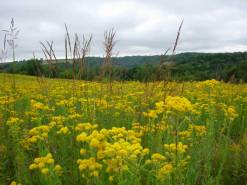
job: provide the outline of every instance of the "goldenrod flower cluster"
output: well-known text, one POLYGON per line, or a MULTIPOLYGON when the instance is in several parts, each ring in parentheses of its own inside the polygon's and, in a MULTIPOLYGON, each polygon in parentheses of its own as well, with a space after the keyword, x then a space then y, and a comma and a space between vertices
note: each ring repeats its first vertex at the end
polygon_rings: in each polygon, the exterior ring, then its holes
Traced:
POLYGON ((179 137, 184 138, 182 139, 187 139, 191 138, 191 137, 194 132, 196 136, 201 136, 205 135, 207 130, 205 125, 197 125, 189 124, 189 126, 187 130, 181 131, 178 133, 179 137))
POLYGON ((201 81, 199 85, 202 85, 208 87, 214 87, 220 83, 220 82, 214 79, 210 79, 212 80, 207 80, 202 82, 201 81))
POLYGON ((21 183, 17 183, 16 181, 13 181, 9 184, 12 185, 23 185, 21 183))
POLYGON ((93 176, 98 177, 99 175, 99 171, 101 170, 102 166, 100 163, 98 163, 94 157, 92 157, 88 159, 78 159, 77 162, 78 166, 79 164, 79 169, 83 174, 81 175, 85 176, 84 172, 85 173, 89 173, 90 176, 93 176))
MULTIPOLYGON (((94 130, 90 133, 82 132, 78 135, 77 134, 76 140, 79 142, 87 143, 88 148, 92 148, 96 150, 96 154, 95 158, 92 157, 88 159, 78 159, 79 169, 82 171, 86 169, 92 169, 88 167, 90 166, 94 166, 93 170, 90 175, 96 176, 97 173, 94 171, 98 169, 103 167, 101 166, 105 166, 106 172, 110 174, 119 173, 119 172, 128 170, 128 161, 132 161, 134 162, 143 156, 147 155, 150 151, 146 148, 143 148, 141 144, 141 139, 138 137, 142 136, 132 130, 126 130, 124 127, 120 128, 114 127, 111 129, 101 129, 100 131, 94 130), (103 163, 96 163, 96 158, 102 162, 103 163), (91 163, 96 164, 92 165, 91 163)), ((87 154, 87 150, 83 148, 80 150, 80 154, 85 155, 87 154)))
POLYGON ((185 153, 188 148, 189 147, 181 142, 178 143, 164 144, 165 149, 169 152, 174 153, 179 152, 177 153, 181 154, 185 153))
POLYGON ((42 125, 40 126, 32 128, 34 129, 29 130, 27 138, 22 140, 22 143, 25 148, 29 149, 30 146, 35 143, 39 141, 42 141, 47 139, 48 138, 48 134, 50 130, 50 127, 46 125, 42 125))
POLYGON ((23 123, 23 120, 22 120, 17 117, 10 117, 10 118, 7 122, 6 124, 10 126, 22 124, 20 123, 23 123))
POLYGON ((142 125, 139 123, 132 123, 132 129, 133 129, 138 132, 143 134, 148 133, 159 132, 163 132, 169 128, 169 125, 163 122, 160 122, 156 124, 146 124, 142 125))
POLYGON ((169 164, 164 164, 158 172, 157 177, 160 179, 165 177, 172 172, 173 168, 172 164, 171 164, 167 163, 169 164))
POLYGON ((232 121, 236 118, 238 117, 238 115, 234 107, 235 106, 229 106, 227 109, 227 114, 228 118, 232 121))
POLYGON ((99 126, 97 124, 85 123, 78 123, 75 128, 76 131, 91 130, 95 129, 99 126))
POLYGON ((46 106, 42 103, 35 100, 31 100, 31 106, 33 110, 48 110, 49 109, 48 106, 46 106))
POLYGON ((62 134, 65 135, 70 133, 69 128, 66 126, 63 127, 59 129, 61 130, 57 131, 58 134, 62 134))
POLYGON ((183 97, 176 96, 172 97, 173 96, 168 96, 165 100, 165 108, 170 111, 181 112, 186 113, 184 112, 189 112, 193 110, 193 107, 191 103, 187 98, 183 97))
POLYGON ((29 168, 30 170, 34 170, 38 169, 42 174, 47 175, 52 171, 50 170, 52 170, 58 174, 61 175, 62 171, 62 167, 59 165, 58 164, 54 166, 54 161, 53 157, 51 153, 48 153, 45 157, 41 157, 37 158, 34 159, 34 163, 30 164, 29 168))

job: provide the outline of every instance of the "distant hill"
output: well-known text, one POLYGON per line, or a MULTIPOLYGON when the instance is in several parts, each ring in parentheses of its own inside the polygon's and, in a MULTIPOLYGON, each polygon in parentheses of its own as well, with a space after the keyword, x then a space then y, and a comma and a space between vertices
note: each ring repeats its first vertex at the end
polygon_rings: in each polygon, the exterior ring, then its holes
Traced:
MULTIPOLYGON (((231 79, 247 81, 247 76, 246 72, 247 68, 247 52, 223 53, 184 53, 178 54, 172 57, 167 55, 163 61, 173 64, 171 68, 173 79, 178 80, 203 80, 207 79, 214 78, 227 81, 231 79)), ((159 55, 155 55, 153 56, 126 56, 122 57, 112 58, 115 74, 116 79, 131 80, 141 80, 146 76, 145 78, 149 78, 150 75, 154 75, 156 67, 159 64, 161 56, 159 55), (124 77, 122 76, 124 73, 124 77)), ((89 57, 86 59, 89 70, 88 68, 87 73, 87 78, 89 75, 91 80, 92 79, 99 74, 99 68, 103 61, 103 58, 99 57, 89 57)), ((34 75, 33 67, 29 60, 24 60, 17 63, 15 71, 16 73, 29 74, 34 75)), ((58 77, 64 77, 65 63, 65 59, 58 59, 58 77)), ((13 72, 11 63, 2 63, 0 66, 0 72, 13 72)), ((47 64, 41 60, 40 64, 42 67, 43 72, 47 73, 47 64)))
MULTIPOLYGON (((129 68, 137 66, 142 65, 148 64, 155 65, 159 63, 160 57, 159 55, 156 55, 152 56, 131 56, 117 57, 113 57, 112 60, 113 64, 117 66, 125 67, 129 68)), ((99 66, 102 64, 103 60, 103 58, 101 57, 87 57, 87 61, 90 67, 91 66, 99 66)), ((63 59, 58 59, 58 63, 65 63, 65 60, 63 59)))

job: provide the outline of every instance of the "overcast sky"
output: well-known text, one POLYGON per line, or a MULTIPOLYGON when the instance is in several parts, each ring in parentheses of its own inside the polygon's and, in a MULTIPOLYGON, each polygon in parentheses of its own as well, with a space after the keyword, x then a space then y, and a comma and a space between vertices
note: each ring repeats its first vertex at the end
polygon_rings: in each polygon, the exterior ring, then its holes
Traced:
MULTIPOLYGON (((178 47, 178 52, 220 52, 247 51, 247 0, 143 0, 43 0, 0 0, 0 29, 7 29, 10 23, 11 17, 14 17, 16 26, 21 30, 17 42, 18 43, 17 54, 17 58, 31 58, 34 50, 37 57, 43 57, 40 48, 39 41, 53 40, 55 50, 58 56, 62 58, 64 51, 64 23, 67 24, 71 33, 78 33, 80 36, 85 35, 93 34, 93 38, 91 55, 103 56, 103 50, 102 46, 104 30, 114 27, 117 31, 117 38, 118 42, 114 51, 119 53, 120 56, 127 55, 148 55, 159 54, 171 46, 175 39, 178 27, 182 19, 184 19, 184 23, 178 47)), ((0 33, 1 49, 4 32, 0 33)))

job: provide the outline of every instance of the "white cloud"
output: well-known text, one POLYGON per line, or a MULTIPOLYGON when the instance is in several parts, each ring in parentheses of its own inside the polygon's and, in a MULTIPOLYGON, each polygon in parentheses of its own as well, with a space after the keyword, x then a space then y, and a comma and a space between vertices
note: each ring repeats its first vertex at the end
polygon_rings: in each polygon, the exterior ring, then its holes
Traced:
MULTIPOLYGON (((32 56, 33 50, 38 57, 42 57, 39 41, 49 40, 53 40, 56 52, 59 56, 63 57, 64 39, 64 23, 68 24, 71 33, 77 32, 80 35, 93 33, 93 38, 92 55, 96 55, 103 56, 103 52, 102 43, 104 30, 114 27, 117 31, 117 38, 119 41, 116 46, 116 51, 119 51, 121 55, 157 54, 162 52, 171 45, 174 41, 179 23, 184 18, 185 20, 178 48, 179 52, 192 51, 224 52, 237 51, 246 51, 247 45, 247 26, 246 22, 247 12, 247 4, 245 0, 175 0, 171 1, 165 0, 104 0, 93 0, 89 1, 83 0, 73 0, 69 1, 61 0, 44 0, 40 1, 26 0, 11 0, 1 2, 0 11, 0 29, 8 27, 11 17, 15 17, 16 24, 21 30, 18 41, 17 56, 20 58, 27 58, 32 56)), ((3 38, 3 33, 0 33, 0 43, 3 38)))

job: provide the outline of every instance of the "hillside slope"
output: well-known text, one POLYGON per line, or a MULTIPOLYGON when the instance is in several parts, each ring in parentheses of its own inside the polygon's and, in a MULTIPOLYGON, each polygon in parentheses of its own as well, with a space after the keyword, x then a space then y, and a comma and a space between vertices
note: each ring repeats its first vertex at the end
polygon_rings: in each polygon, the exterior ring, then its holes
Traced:
MULTIPOLYGON (((170 68, 174 80, 202 80, 214 78, 227 81, 231 79, 239 80, 241 79, 245 81, 247 80, 247 75, 245 71, 247 70, 247 52, 237 52, 233 53, 184 53, 178 54, 172 57, 167 55, 164 60, 165 62, 169 62, 173 65, 170 68)), ((153 56, 129 56, 113 58, 112 60, 114 68, 114 73, 115 79, 126 80, 135 80, 152 79, 155 74, 157 66, 160 62, 161 56, 157 55, 153 56)), ((87 79, 92 80, 100 73, 100 66, 104 59, 100 57, 88 57, 86 61, 88 66, 87 75, 87 79)), ((26 60, 17 62, 15 69, 15 73, 34 75, 36 66, 32 63, 32 60, 26 60)), ((64 59, 58 59, 57 75, 54 77, 64 77, 65 69, 66 67, 64 59)), ((0 66, 0 72, 14 72, 11 63, 2 63, 0 66)), ((48 74, 48 67, 45 61, 40 60, 39 67, 44 74, 48 74)), ((71 71, 71 64, 68 69, 71 71)))

